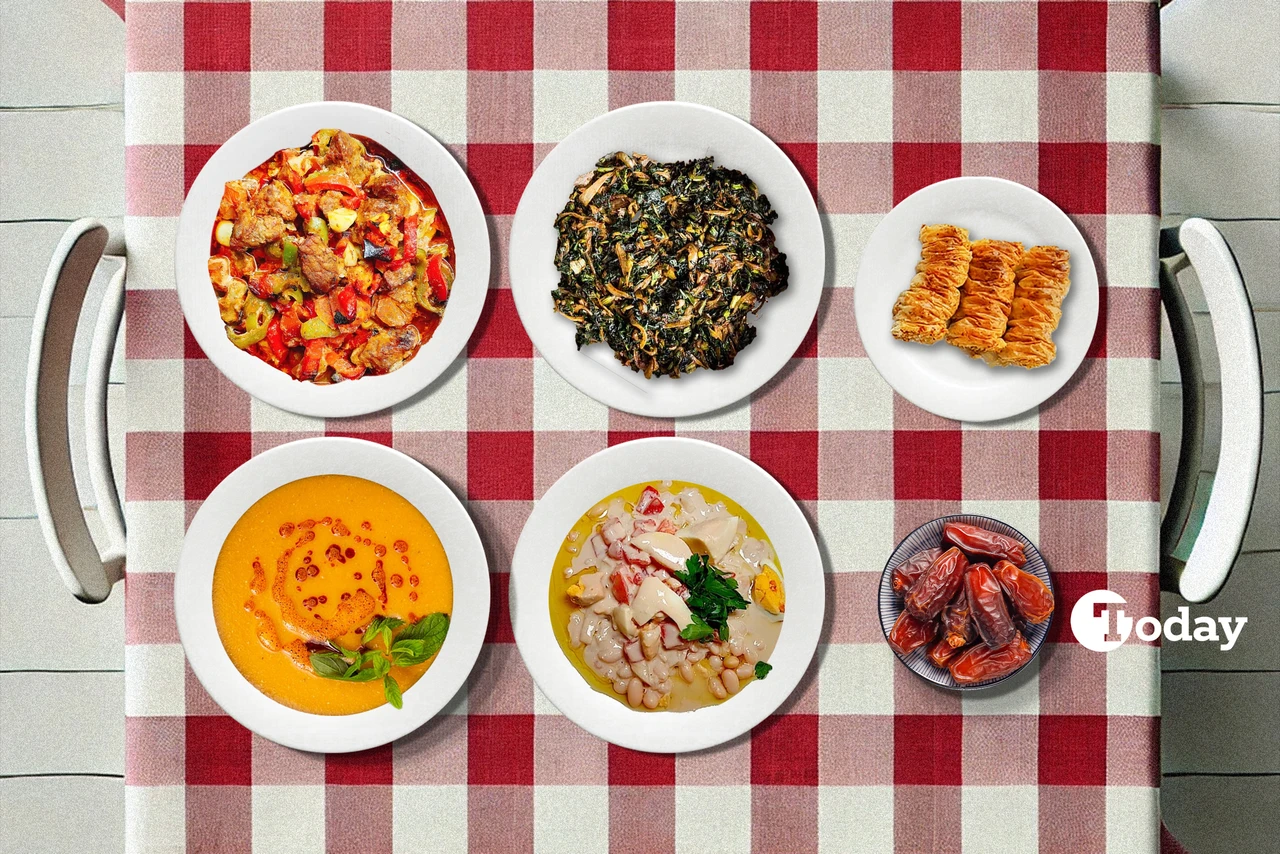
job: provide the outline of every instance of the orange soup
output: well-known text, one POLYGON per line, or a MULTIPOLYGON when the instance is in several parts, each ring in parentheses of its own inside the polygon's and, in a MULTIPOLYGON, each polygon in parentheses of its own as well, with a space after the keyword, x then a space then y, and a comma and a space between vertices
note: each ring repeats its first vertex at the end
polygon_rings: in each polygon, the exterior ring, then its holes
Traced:
MULTIPOLYGON (((365 639, 365 630, 383 618, 408 627, 432 614, 451 614, 453 594, 451 568, 433 527, 415 507, 397 493, 365 479, 342 475, 325 475, 301 479, 279 487, 256 502, 232 528, 217 559, 213 581, 213 607, 220 639, 233 663, 249 682, 275 701, 307 713, 339 715, 363 712, 388 702, 383 678, 349 681, 318 676, 310 656, 320 654, 333 661, 345 651, 365 651, 367 660, 380 659, 387 648, 382 638, 365 639)), ((416 664, 390 666, 388 674, 401 691, 409 689, 431 665, 434 657, 416 664)))

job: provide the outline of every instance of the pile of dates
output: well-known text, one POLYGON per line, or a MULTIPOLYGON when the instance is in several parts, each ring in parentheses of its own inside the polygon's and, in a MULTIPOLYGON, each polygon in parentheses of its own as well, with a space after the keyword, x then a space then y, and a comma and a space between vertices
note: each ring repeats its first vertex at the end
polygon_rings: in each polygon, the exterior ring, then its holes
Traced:
POLYGON ((892 589, 903 599, 904 609, 887 637, 892 648, 903 656, 930 643, 927 655, 937 666, 947 668, 958 685, 974 684, 1010 674, 1030 660, 1032 653, 1022 631, 1027 624, 1043 624, 1054 612, 1053 592, 1036 576, 1023 570, 1027 558, 1021 541, 977 526, 949 521, 943 528, 944 546, 915 553, 892 571, 892 589))

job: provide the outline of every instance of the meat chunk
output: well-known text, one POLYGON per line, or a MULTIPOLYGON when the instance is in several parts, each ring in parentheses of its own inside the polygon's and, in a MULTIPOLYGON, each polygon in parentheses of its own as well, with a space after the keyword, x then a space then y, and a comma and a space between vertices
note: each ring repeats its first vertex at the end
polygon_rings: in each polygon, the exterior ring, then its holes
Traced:
POLYGON ((247 205, 251 192, 257 189, 257 181, 252 179, 242 179, 238 181, 227 182, 224 187, 224 193, 220 202, 218 215, 219 219, 233 221, 238 217, 242 209, 247 205))
POLYGON ((356 365, 383 372, 388 372, 400 366, 403 361, 413 355, 421 344, 421 337, 416 326, 409 325, 379 332, 373 335, 352 353, 351 361, 356 365))
POLYGON ((383 271, 383 276, 387 284, 387 288, 392 290, 400 288, 413 281, 415 273, 412 265, 407 263, 397 268, 393 268, 389 267, 383 271))
POLYGON ((409 287, 400 287, 385 295, 380 295, 375 298, 374 315, 384 324, 394 327, 403 327, 411 321, 416 311, 413 289, 409 287))
POLYGON ((255 208, 262 213, 274 214, 288 221, 295 219, 298 215, 294 205, 294 197, 288 187, 281 181, 276 180, 270 182, 259 191, 254 197, 255 208))
POLYGON ((333 190, 329 190, 322 193, 318 201, 318 206, 321 212, 327 215, 335 209, 341 206, 342 198, 342 194, 333 190))
POLYGON ((367 157, 364 145, 346 132, 340 130, 331 138, 325 157, 326 163, 342 166, 355 184, 363 184, 373 173, 377 167, 377 162, 367 157))
POLYGON ((343 276, 343 266, 340 259, 331 252, 325 241, 315 234, 307 236, 299 247, 300 263, 304 275, 314 290, 321 294, 328 294, 343 276))
POLYGON ((401 185, 400 180, 394 175, 385 171, 372 176, 365 185, 365 189, 368 195, 377 199, 394 200, 398 198, 401 185))
POLYGON ((283 219, 275 214, 259 214, 250 209, 243 209, 235 221, 231 239, 231 248, 244 249, 256 247, 278 240, 284 235, 285 227, 283 219))

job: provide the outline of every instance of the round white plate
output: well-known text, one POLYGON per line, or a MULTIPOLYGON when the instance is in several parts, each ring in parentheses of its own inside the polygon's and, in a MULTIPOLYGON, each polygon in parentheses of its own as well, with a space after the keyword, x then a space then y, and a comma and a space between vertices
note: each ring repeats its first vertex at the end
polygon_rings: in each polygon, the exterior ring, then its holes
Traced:
POLYGON ((540 690, 567 717, 597 737, 624 747, 645 752, 676 753, 705 749, 735 738, 761 722, 784 702, 804 675, 816 650, 825 608, 823 565, 814 534, 795 501, 771 475, 749 460, 718 445, 692 439, 663 437, 633 440, 596 453, 567 472, 540 498, 523 530, 514 553, 510 583, 510 606, 515 638, 522 657, 540 690), (707 486, 736 501, 759 522, 778 555, 786 588, 788 610, 776 647, 768 661, 773 667, 766 679, 750 681, 739 694, 720 704, 686 712, 641 712, 595 690, 567 658, 554 635, 549 610, 549 587, 556 556, 567 532, 598 500, 629 485, 669 479, 707 486))
POLYGON ((278 408, 315 417, 355 416, 381 410, 406 399, 425 388, 447 368, 469 340, 481 314, 489 285, 490 245, 484 214, 468 175, 449 152, 425 130, 398 115, 367 105, 343 102, 316 102, 282 109, 257 120, 235 134, 211 156, 190 188, 179 219, 176 243, 176 283, 183 314, 199 346, 222 373, 246 392, 278 408), (298 381, 234 346, 228 339, 207 270, 211 234, 225 182, 241 178, 281 149, 303 145, 321 128, 336 128, 370 138, 386 148, 430 186, 451 229, 456 249, 457 275, 443 319, 430 340, 406 363, 393 373, 326 385, 298 381))
POLYGON ((299 750, 333 753, 357 751, 383 745, 418 728, 442 709, 461 689, 479 654, 489 618, 490 590, 487 560, 476 527, 456 495, 432 472, 412 458, 382 445, 351 438, 315 438, 296 441, 268 450, 244 463, 219 484, 201 506, 188 528, 174 585, 176 623, 188 663, 212 699, 242 725, 269 740, 299 750), (301 478, 327 474, 349 475, 377 482, 404 497, 428 519, 442 542, 452 572, 454 600, 448 635, 436 659, 423 676, 403 694, 403 708, 398 710, 387 704, 353 715, 315 715, 284 706, 257 690, 236 668, 221 643, 213 615, 212 584, 215 564, 227 534, 249 507, 272 489, 301 478))
POLYGON ((562 140, 540 164, 525 189, 515 215, 510 241, 512 291, 516 307, 532 343, 553 369, 583 393, 613 408, 650 417, 690 416, 717 410, 746 397, 774 376, 796 352, 814 320, 825 277, 825 241, 814 198, 799 171, 780 148, 755 127, 727 113, 706 106, 677 102, 650 102, 619 108, 587 123, 562 140), (751 321, 758 331, 756 339, 739 353, 733 365, 721 371, 698 370, 675 379, 659 375, 648 379, 619 363, 605 342, 577 350, 573 322, 554 311, 551 293, 560 283, 554 260, 558 236, 554 222, 567 203, 577 177, 592 170, 601 157, 617 151, 646 154, 657 161, 675 161, 714 156, 716 165, 746 172, 779 214, 771 227, 789 268, 788 290, 769 300, 751 321))
POLYGON ((861 259, 854 294, 856 323, 865 350, 882 377, 901 395, 925 410, 947 418, 973 422, 993 421, 1017 415, 1039 405, 1061 389, 1080 366, 1094 335, 1099 313, 1099 290, 1094 261, 1082 234, 1058 207, 1034 190, 1007 180, 988 177, 963 177, 945 180, 923 188, 899 203, 873 231, 861 259), (893 303, 910 282, 920 258, 919 230, 923 224, 951 224, 968 229, 971 241, 986 238, 1022 242, 1025 246, 1056 245, 1070 251, 1070 288, 1064 303, 1062 321, 1053 336, 1058 355, 1049 366, 1032 370, 1015 367, 995 368, 942 341, 931 346, 899 341, 890 336, 893 303))

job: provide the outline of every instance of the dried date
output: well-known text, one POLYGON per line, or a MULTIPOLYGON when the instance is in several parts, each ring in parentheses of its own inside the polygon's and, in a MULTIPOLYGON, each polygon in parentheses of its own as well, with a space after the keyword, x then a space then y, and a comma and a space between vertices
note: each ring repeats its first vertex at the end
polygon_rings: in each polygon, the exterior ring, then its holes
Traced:
POLYGON ((951 548, 938 557, 910 588, 904 598, 905 609, 919 620, 932 620, 938 616, 955 595, 961 584, 968 561, 958 548, 951 548))
POLYGON ((960 548, 968 554, 1008 560, 1020 568, 1026 561, 1024 545, 1016 539, 977 526, 956 522, 949 522, 944 525, 943 534, 945 540, 960 548))
POLYGON ((949 670, 958 684, 973 684, 1006 675, 1018 669, 1030 660, 1032 653, 1024 638, 1018 633, 1013 641, 997 649, 993 649, 985 645, 977 645, 966 650, 950 662, 949 670))
POLYGON ((1040 578, 1019 568, 1009 561, 998 561, 992 571, 1016 611, 1030 624, 1041 624, 1050 617, 1054 609, 1054 600, 1052 592, 1040 578))
POLYGON ((943 552, 942 548, 930 548, 913 554, 893 570, 891 583, 893 592, 899 596, 904 596, 914 583, 943 552))
POLYGON ((889 634, 888 639, 890 646, 901 655, 906 655, 924 645, 934 638, 939 627, 935 620, 920 621, 904 610, 895 622, 889 634))
POLYGON ((1017 632, 1005 601, 1002 589, 991 570, 986 564, 977 564, 970 567, 965 574, 964 581, 973 621, 981 638, 991 648, 1001 647, 1013 640, 1017 632))

